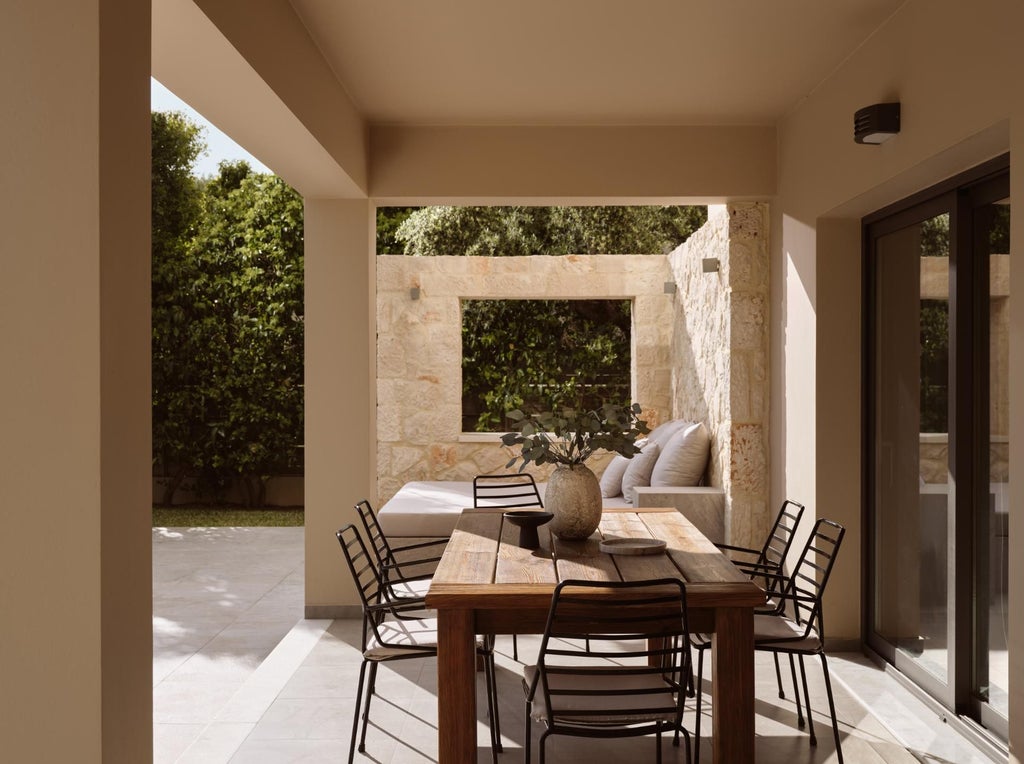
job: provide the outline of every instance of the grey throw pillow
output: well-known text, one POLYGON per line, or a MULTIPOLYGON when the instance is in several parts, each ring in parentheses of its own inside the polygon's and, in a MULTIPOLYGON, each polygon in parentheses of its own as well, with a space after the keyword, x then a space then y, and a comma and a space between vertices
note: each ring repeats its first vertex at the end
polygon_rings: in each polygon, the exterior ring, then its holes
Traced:
POLYGON ((630 460, 622 479, 622 495, 628 503, 633 503, 633 489, 639 486, 650 486, 651 475, 661 449, 656 442, 649 442, 642 450, 640 454, 634 455, 630 460))
POLYGON ((602 475, 600 482, 602 497, 607 498, 616 497, 622 493, 622 480, 631 460, 621 455, 616 454, 606 467, 602 475))

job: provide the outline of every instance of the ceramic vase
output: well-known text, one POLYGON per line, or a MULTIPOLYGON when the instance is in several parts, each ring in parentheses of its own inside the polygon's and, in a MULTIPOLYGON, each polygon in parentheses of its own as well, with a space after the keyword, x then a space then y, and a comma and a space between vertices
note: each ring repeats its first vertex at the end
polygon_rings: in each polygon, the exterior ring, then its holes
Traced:
POLYGON ((599 482, 595 474, 584 465, 564 466, 559 464, 549 477, 544 500, 545 509, 554 515, 550 528, 559 538, 575 540, 588 538, 598 527, 602 512, 602 499, 599 482))

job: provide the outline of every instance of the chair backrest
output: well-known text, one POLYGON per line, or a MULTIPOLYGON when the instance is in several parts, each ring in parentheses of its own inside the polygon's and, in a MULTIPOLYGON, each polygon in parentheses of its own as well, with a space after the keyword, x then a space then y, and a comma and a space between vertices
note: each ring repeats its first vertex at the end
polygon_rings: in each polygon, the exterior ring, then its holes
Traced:
POLYGON ((474 507, 505 507, 509 508, 538 506, 542 508, 543 504, 533 476, 528 473, 507 473, 509 474, 477 475, 473 480, 473 491, 474 507))
POLYGON ((678 691, 678 700, 665 702, 665 695, 679 689, 679 678, 690 674, 685 584, 677 579, 659 579, 633 582, 603 582, 568 580, 556 586, 538 656, 537 667, 549 715, 567 714, 582 721, 591 716, 595 723, 615 723, 616 718, 624 720, 650 714, 674 714, 680 719, 686 692, 678 691), (643 683, 643 677, 662 676, 667 682, 643 683), (623 682, 636 687, 624 694, 623 682), (630 678, 640 678, 639 683, 630 683, 630 678))
POLYGON ((388 565, 394 562, 394 555, 372 507, 368 500, 364 499, 357 503, 354 507, 360 519, 376 559, 378 569, 382 570, 388 565))
MULTIPOLYGON (((387 590, 374 559, 354 524, 350 524, 335 532, 358 592, 363 612, 362 651, 367 649, 369 633, 373 634, 378 646, 398 648, 405 651, 436 651, 435 645, 416 644, 415 640, 403 639, 401 629, 389 630, 390 638, 381 633, 381 625, 389 613, 401 617, 402 606, 387 598, 387 590)), ((418 619, 414 616, 409 620, 392 620, 389 624, 402 624, 414 631, 410 625, 418 619)))
POLYGON ((380 602, 383 588, 379 568, 354 524, 348 524, 336 532, 336 536, 342 548, 343 553, 359 595, 365 617, 371 612, 371 606, 380 602))
POLYGON ((819 632, 819 636, 823 636, 822 599, 845 533, 845 528, 836 522, 822 518, 817 520, 804 546, 781 597, 785 602, 788 613, 796 622, 806 626, 805 634, 815 627, 819 632))
POLYGON ((805 509, 803 504, 787 499, 782 504, 759 555, 757 564, 781 567, 785 560, 795 539, 795 533, 805 509))

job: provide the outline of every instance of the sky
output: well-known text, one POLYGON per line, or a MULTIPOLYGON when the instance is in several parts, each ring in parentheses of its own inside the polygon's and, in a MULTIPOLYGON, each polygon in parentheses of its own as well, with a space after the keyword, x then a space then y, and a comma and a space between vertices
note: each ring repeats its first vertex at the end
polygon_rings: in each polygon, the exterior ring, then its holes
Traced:
POLYGON ((190 120, 203 127, 203 139, 207 145, 207 152, 198 158, 193 169, 193 176, 209 176, 218 174, 218 164, 222 161, 246 160, 255 172, 272 173, 270 169, 240 146, 200 114, 156 80, 151 78, 151 110, 156 111, 178 111, 184 113, 190 120))

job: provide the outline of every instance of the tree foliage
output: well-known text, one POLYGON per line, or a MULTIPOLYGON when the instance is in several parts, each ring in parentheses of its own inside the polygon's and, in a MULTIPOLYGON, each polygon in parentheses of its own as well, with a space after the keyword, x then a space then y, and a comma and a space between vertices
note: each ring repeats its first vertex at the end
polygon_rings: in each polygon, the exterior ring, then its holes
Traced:
POLYGON ((503 431, 511 428, 506 413, 518 409, 531 413, 562 407, 588 410, 609 401, 624 405, 630 398, 630 339, 631 305, 629 300, 476 300, 463 302, 463 429, 467 431, 503 431))
POLYGON ((199 185, 190 170, 203 149, 199 128, 179 113, 152 112, 151 119, 152 166, 151 182, 152 274, 152 375, 153 400, 152 423, 154 459, 169 475, 162 501, 168 504, 190 468, 201 464, 192 448, 203 436, 200 398, 187 392, 192 389, 194 355, 189 340, 192 311, 190 285, 197 281, 199 275, 190 252, 190 243, 201 214, 202 198, 199 185))
POLYGON ((394 233, 394 240, 402 245, 403 254, 420 256, 441 255, 494 256, 593 254, 657 254, 670 252, 706 221, 706 208, 673 206, 493 207, 477 207, 432 206, 406 213, 394 233))
MULTIPOLYGON (((197 209, 178 247, 153 250, 153 412, 154 458, 172 479, 163 498, 167 504, 186 475, 198 479, 201 488, 214 493, 236 481, 243 487, 248 504, 262 503, 265 481, 268 475, 301 468, 303 423, 303 209, 301 197, 276 176, 254 174, 246 163, 221 163, 219 175, 193 187, 186 201, 197 209)), ((187 140, 174 165, 191 164, 195 157, 187 140)), ((156 163, 169 160, 154 153, 154 198, 158 192, 156 163)), ((154 113, 154 134, 161 121, 154 113)))

